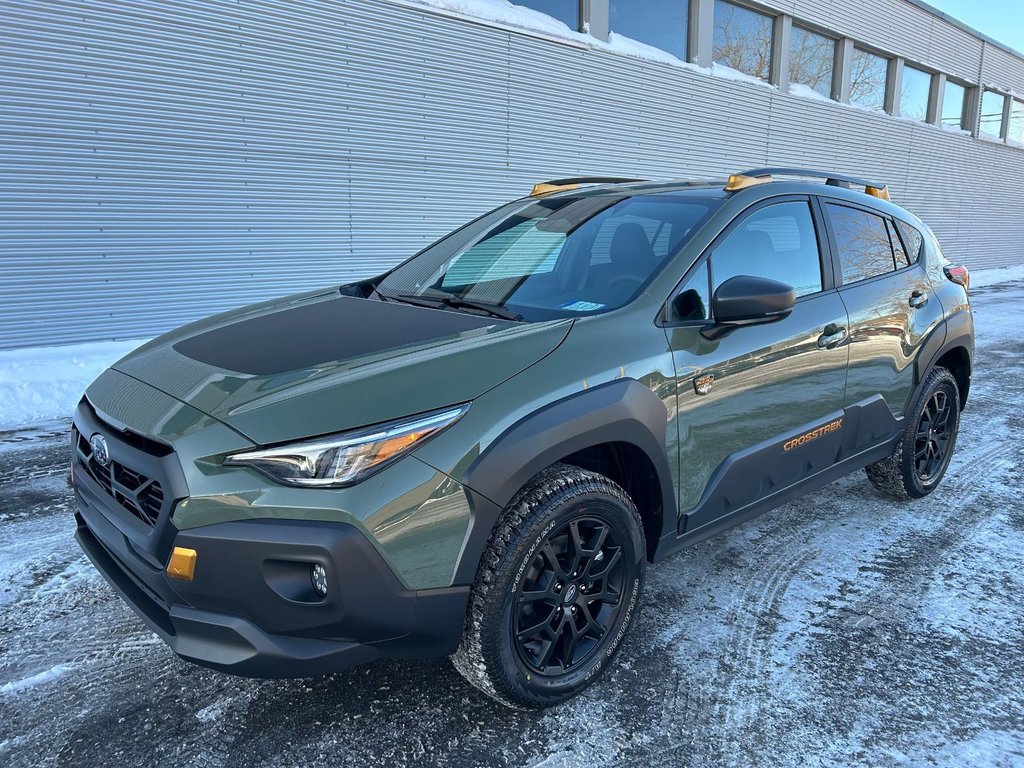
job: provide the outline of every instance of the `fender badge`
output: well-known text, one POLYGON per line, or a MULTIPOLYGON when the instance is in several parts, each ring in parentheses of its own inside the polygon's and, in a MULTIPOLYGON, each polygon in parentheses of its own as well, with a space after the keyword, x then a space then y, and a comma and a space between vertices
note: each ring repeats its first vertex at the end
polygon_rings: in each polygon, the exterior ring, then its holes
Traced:
POLYGON ((697 395, 706 395, 711 392, 714 382, 714 374, 707 374, 694 378, 693 383, 694 389, 697 395))

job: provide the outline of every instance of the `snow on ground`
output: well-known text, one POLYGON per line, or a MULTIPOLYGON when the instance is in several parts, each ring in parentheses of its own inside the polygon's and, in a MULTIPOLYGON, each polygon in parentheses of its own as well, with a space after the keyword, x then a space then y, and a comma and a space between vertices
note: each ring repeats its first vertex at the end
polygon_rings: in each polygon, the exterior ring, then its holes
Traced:
POLYGON ((970 285, 972 290, 1013 281, 1024 280, 1024 264, 1015 266, 998 268, 970 270, 970 285))
POLYGON ((0 430, 6 430, 51 419, 70 416, 88 384, 113 363, 144 342, 140 341, 103 342, 54 347, 0 350, 0 430))

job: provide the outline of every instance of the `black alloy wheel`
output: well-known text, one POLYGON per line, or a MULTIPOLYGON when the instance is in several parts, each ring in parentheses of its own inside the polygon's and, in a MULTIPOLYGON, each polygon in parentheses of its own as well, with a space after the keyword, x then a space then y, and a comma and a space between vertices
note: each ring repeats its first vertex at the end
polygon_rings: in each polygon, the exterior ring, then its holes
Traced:
POLYGON ((598 516, 587 515, 570 520, 548 536, 537 550, 518 587, 512 628, 515 646, 523 663, 536 674, 547 676, 561 675, 572 671, 591 658, 601 645, 601 641, 615 624, 623 605, 622 599, 626 569, 620 544, 607 521, 598 516))
POLYGON ((919 421, 915 441, 914 461, 917 474, 921 481, 927 483, 940 474, 949 458, 948 449, 951 435, 950 426, 952 407, 951 399, 947 393, 941 389, 934 392, 926 404, 919 421))
POLYGON ((541 471, 510 501, 494 529, 480 563, 467 608, 462 642, 451 660, 467 681, 502 703, 519 709, 553 706, 581 692, 609 668, 637 614, 643 590, 647 553, 643 524, 633 500, 625 490, 606 476, 571 465, 555 464, 541 471))
POLYGON ((906 414, 903 429, 889 456, 864 468, 872 485, 886 494, 897 499, 921 498, 932 492, 941 482, 949 466, 955 447, 960 421, 961 408, 958 383, 950 371, 942 367, 935 367, 927 375, 906 414))

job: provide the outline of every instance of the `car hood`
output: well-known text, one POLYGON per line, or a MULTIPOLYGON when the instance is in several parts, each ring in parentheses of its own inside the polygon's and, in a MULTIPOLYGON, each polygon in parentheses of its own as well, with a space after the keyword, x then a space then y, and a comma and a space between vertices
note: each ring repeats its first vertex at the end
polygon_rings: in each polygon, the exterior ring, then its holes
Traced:
POLYGON ((260 445, 345 430, 469 401, 532 365, 561 344, 571 326, 571 319, 537 323, 519 323, 473 314, 344 296, 335 289, 301 295, 244 308, 190 325, 149 342, 113 365, 116 370, 141 381, 226 424, 260 445))

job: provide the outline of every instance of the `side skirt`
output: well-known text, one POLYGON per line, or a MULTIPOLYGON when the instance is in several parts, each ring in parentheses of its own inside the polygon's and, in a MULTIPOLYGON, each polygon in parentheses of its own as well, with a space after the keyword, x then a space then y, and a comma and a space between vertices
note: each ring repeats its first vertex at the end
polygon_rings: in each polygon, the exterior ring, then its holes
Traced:
POLYGON ((881 397, 877 396, 848 407, 825 419, 823 424, 840 417, 844 420, 844 428, 789 451, 784 446, 813 426, 804 427, 730 457, 716 470, 703 497, 696 507, 679 517, 679 532, 669 533, 658 542, 652 561, 656 562, 681 549, 704 540, 891 455, 902 432, 902 418, 894 418, 881 397), (828 462, 823 468, 822 458, 828 462))

